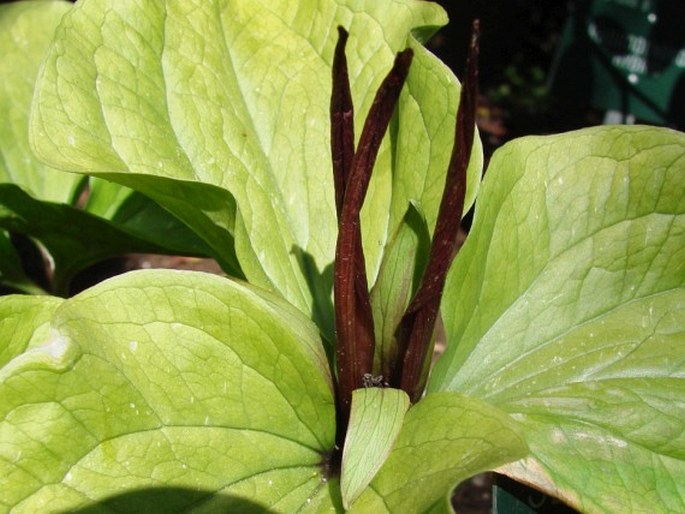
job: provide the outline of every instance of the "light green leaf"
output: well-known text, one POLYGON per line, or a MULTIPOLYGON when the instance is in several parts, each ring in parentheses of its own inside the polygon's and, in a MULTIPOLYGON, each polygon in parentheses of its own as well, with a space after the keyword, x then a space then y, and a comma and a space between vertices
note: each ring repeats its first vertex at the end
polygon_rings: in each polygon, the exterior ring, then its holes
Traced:
POLYGON ((343 506, 348 509, 372 480, 390 453, 402 426, 405 414, 409 406, 409 396, 403 391, 396 389, 377 387, 364 388, 353 391, 350 417, 343 454, 340 481, 343 506))
POLYGON ((663 129, 644 127, 603 127, 543 138, 526 138, 511 143, 495 154, 485 180, 471 234, 453 266, 443 306, 449 348, 433 372, 430 389, 459 391, 480 397, 514 414, 526 428, 534 458, 510 472, 516 477, 548 486, 580 509, 614 511, 618 501, 626 511, 680 510, 685 502, 685 409, 685 224, 685 134, 663 129))
MULTIPOLYGON (((134 251, 208 255, 209 249, 196 235, 152 201, 119 185, 107 185, 101 180, 89 184, 90 197, 85 210, 105 218, 110 222, 87 215, 78 208, 78 198, 87 181, 82 175, 62 172, 43 165, 33 156, 28 143, 28 125, 29 109, 39 65, 46 52, 56 25, 73 4, 66 2, 37 2, 29 1, 0 6, 0 74, 3 78, 0 88, 0 140, 0 228, 20 232, 41 242, 51 255, 54 265, 55 293, 66 294, 69 280, 76 272, 100 259, 134 251)), ((1 244, 4 257, 0 262, 0 282, 13 288, 28 292, 36 292, 38 288, 13 264, 9 245, 1 244)))
POLYGON ((378 279, 371 291, 370 297, 373 313, 376 342, 374 361, 374 373, 389 377, 397 359, 397 345, 395 339, 395 332, 410 301, 416 290, 426 264, 421 258, 427 256, 430 243, 430 237, 425 222, 414 207, 410 206, 394 237, 389 242, 380 269, 378 279))
POLYGON ((157 511, 177 511, 191 506, 199 512, 213 504, 241 505, 241 499, 257 502, 262 509, 275 505, 289 512, 318 501, 332 506, 323 466, 334 445, 335 419, 331 381, 315 327, 292 307, 257 289, 208 274, 156 270, 130 273, 102 283, 62 303, 54 314, 50 335, 32 343, 32 349, 12 359, 0 372, 0 511, 15 507, 17 512, 71 511, 80 507, 116 504, 118 493, 134 494, 136 506, 157 499, 157 511), (176 489, 176 494, 159 493, 164 488, 176 489))
MULTIPOLYGON (((329 338, 331 313, 317 313, 323 296, 331 294, 331 273, 337 229, 333 193, 328 119, 332 55, 339 23, 352 33, 347 48, 358 135, 379 83, 390 68, 394 53, 407 46, 415 47, 415 61, 390 134, 382 148, 362 216, 365 250, 371 283, 375 280, 386 241, 401 221, 411 199, 433 225, 451 148, 458 89, 457 80, 446 67, 420 46, 415 36, 423 39, 447 21, 443 11, 434 3, 406 0, 350 6, 344 0, 324 0, 319 2, 187 1, 150 2, 86 0, 79 2, 64 20, 46 60, 32 109, 31 142, 42 159, 60 168, 100 175, 145 193, 189 225, 226 261, 235 253, 249 281, 275 290, 307 314, 313 314, 329 338)), ((480 147, 476 148, 469 198, 473 199, 479 174, 480 147)))
POLYGON ((43 296, 10 295, 0 297, 0 369, 15 357, 34 345, 48 338, 50 321, 55 311, 63 300, 53 297, 43 296))
POLYGON ((28 135, 29 109, 36 79, 41 61, 52 38, 54 30, 63 16, 71 7, 71 3, 60 1, 23 1, 0 6, 0 87, 0 174, 0 183, 6 182, 15 183, 31 195, 48 201, 71 202, 83 177, 75 174, 63 173, 44 165, 35 158, 29 148, 28 135))
MULTIPOLYGON (((654 451, 652 446, 642 446, 639 441, 625 435, 623 428, 607 429, 603 426, 577 421, 563 412, 560 416, 523 416, 519 418, 526 430, 526 437, 534 457, 502 467, 498 471, 556 496, 583 512, 635 512, 682 512, 685 508, 685 484, 683 480, 683 458, 667 451, 654 451)), ((634 418, 640 409, 635 407, 638 401, 622 403, 621 413, 634 418)), ((672 423, 681 423, 682 408, 670 416, 672 423)), ((646 423, 653 429, 658 429, 661 423, 646 423)), ((635 392, 627 391, 628 395, 637 396, 635 392)))
POLYGON ((517 423, 504 412, 476 399, 453 393, 436 393, 427 396, 409 410, 392 452, 379 472, 352 508, 352 512, 396 512, 417 513, 426 512, 439 502, 443 502, 445 497, 455 484, 478 473, 518 459, 526 455, 528 451, 517 423))

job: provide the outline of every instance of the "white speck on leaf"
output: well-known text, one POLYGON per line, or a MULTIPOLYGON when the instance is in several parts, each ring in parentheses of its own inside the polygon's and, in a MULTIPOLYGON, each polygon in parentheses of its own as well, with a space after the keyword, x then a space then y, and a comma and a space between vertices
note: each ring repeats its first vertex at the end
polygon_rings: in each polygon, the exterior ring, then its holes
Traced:
POLYGON ((620 448, 624 448, 628 446, 628 444, 626 441, 613 437, 607 437, 607 443, 620 448))
POLYGON ((131 352, 135 352, 137 350, 138 346, 138 342, 136 341, 130 341, 129 344, 129 348, 131 352))
POLYGON ((54 331, 50 340, 44 344, 35 348, 35 351, 44 353, 57 360, 63 358, 69 347, 68 341, 65 337, 54 331))
POLYGON ((73 147, 74 145, 75 147, 75 139, 73 135, 69 134, 67 137, 68 144, 73 147))
POLYGON ((560 444, 566 442, 567 439, 565 435, 562 431, 558 429, 554 429, 551 433, 551 438, 554 443, 560 444))

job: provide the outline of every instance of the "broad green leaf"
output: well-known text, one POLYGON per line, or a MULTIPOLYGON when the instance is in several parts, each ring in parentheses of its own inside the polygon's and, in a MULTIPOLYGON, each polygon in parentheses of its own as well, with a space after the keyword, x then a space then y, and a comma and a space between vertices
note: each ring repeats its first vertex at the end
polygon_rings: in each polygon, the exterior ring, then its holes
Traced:
MULTIPOLYGON (((683 459, 666 451, 655 451, 633 440, 621 429, 607 429, 602 426, 572 419, 567 415, 554 416, 524 416, 519 419, 525 425, 526 437, 534 457, 503 467, 496 470, 518 480, 532 485, 562 499, 582 512, 675 512, 682 512, 685 508, 685 484, 683 480, 683 459)), ((642 401, 625 402, 617 409, 630 418, 641 409, 634 406, 642 401)), ((670 416, 672 424, 682 423, 682 408, 670 416)), ((661 423, 645 423, 653 429, 659 430, 661 423)), ((660 402, 669 408, 672 402, 660 402)), ((637 395, 633 392, 628 392, 632 397, 637 395)))
MULTIPOLYGON (((39 65, 46 52, 56 25, 73 4, 66 2, 28 2, 0 6, 0 74, 3 78, 0 88, 0 116, 4 121, 0 127, 0 228, 18 231, 39 240, 49 251, 54 262, 55 291, 64 294, 69 280, 76 271, 103 258, 131 251, 149 251, 198 255, 207 255, 210 249, 186 227, 152 201, 118 185, 106 185, 101 181, 89 184, 90 197, 85 209, 106 218, 109 222, 89 216, 76 207, 79 194, 86 180, 82 175, 62 172, 44 165, 34 158, 28 144, 28 125, 29 109, 39 65)), ((3 259, 0 263, 0 282, 21 291, 34 292, 38 289, 16 267, 8 244, 2 244, 3 259)))
POLYGON ((71 7, 71 3, 60 1, 23 1, 0 6, 0 102, 0 183, 8 182, 17 184, 33 196, 50 201, 71 202, 83 177, 51 169, 38 161, 29 149, 28 134, 29 109, 40 64, 52 38, 54 30, 63 16, 71 7))
MULTIPOLYGON (((157 270, 131 273, 106 281, 64 302, 55 310, 49 335, 31 343, 32 349, 14 358, 0 370, 0 510, 22 512, 64 511, 129 501, 142 506, 157 501, 157 511, 211 511, 211 505, 256 503, 260 507, 292 512, 313 503, 334 507, 322 466, 335 443, 335 416, 330 378, 316 328, 290 306, 257 289, 208 274, 157 270), (177 492, 165 495, 164 488, 177 492)), ((19 296, 7 301, 24 301, 19 296)))
POLYGON ((643 127, 606 127, 541 138, 526 138, 511 143, 495 154, 484 182, 471 234, 454 264, 442 308, 449 347, 433 373, 430 390, 452 390, 480 397, 515 415, 527 429, 533 458, 512 471, 513 476, 550 487, 573 505, 586 510, 625 511, 681 510, 685 500, 685 411, 682 403, 685 393, 685 134, 663 129, 643 127))
POLYGON ((47 296, 10 295, 0 297, 0 368, 32 346, 48 338, 51 318, 54 312, 63 300, 47 296))
MULTIPOLYGON (((212 247, 216 256, 230 262, 234 243, 238 261, 249 281, 275 290, 307 314, 314 314, 329 338, 331 313, 317 313, 326 294, 330 298, 331 274, 327 272, 333 260, 337 228, 332 181, 328 119, 332 55, 339 23, 349 30, 348 56, 358 135, 378 85, 391 66, 394 52, 411 45, 417 54, 398 109, 397 120, 381 150, 362 216, 366 257, 371 281, 375 280, 388 234, 393 234, 412 199, 433 226, 453 138, 458 85, 450 71, 418 44, 447 21, 443 11, 433 3, 410 0, 349 6, 345 0, 312 2, 194 1, 136 2, 132 0, 83 0, 64 19, 46 59, 32 108, 31 143, 43 160, 58 168, 98 174, 144 193, 184 221, 212 247)), ((469 199, 475 196, 480 160, 474 159, 469 199)))
POLYGON ((340 481, 343 506, 348 509, 368 485, 381 467, 390 453, 402 426, 405 414, 409 406, 409 397, 405 392, 397 389, 378 387, 365 388, 353 391, 350 417, 343 454, 340 481))
POLYGON ((389 512, 422 513, 445 501, 445 497, 457 483, 478 473, 521 458, 529 453, 517 423, 504 412, 476 399, 453 393, 436 393, 427 396, 408 410, 404 423, 390 455, 370 485, 352 507, 351 512, 389 512))

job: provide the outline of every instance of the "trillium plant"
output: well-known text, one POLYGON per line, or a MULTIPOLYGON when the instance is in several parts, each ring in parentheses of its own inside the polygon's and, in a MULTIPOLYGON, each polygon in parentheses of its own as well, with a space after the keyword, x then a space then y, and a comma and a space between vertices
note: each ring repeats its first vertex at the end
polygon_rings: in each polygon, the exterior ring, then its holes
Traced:
POLYGON ((0 285, 25 293, 0 296, 0 512, 452 512, 450 493, 462 480, 491 469, 548 493, 583 512, 682 512, 685 508, 685 134, 648 126, 592 128, 563 134, 516 139, 494 153, 482 182, 483 153, 475 130, 477 23, 463 84, 421 44, 448 20, 437 4, 416 0, 193 1, 80 0, 76 2, 26 1, 0 6, 0 257, 0 285), (145 270, 122 274, 69 297, 70 282, 81 269, 108 256, 141 251, 214 257, 227 276, 169 270, 145 270), (40 286, 28 279, 13 243, 19 233, 35 242, 49 260, 50 280, 40 286), (458 253, 458 224, 478 194, 472 228, 458 253), (437 321, 444 325, 445 350, 432 365, 437 321))

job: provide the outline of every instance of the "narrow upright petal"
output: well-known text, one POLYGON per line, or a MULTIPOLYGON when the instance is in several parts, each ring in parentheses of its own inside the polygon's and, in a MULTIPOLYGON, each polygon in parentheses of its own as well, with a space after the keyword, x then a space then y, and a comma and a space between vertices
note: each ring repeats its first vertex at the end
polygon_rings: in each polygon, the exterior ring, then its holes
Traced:
POLYGON ((427 378, 434 329, 447 273, 457 251, 457 237, 462 216, 466 191, 466 172, 470 160, 475 130, 475 117, 477 94, 479 23, 474 21, 466 74, 463 82, 456 122, 454 145, 449 165, 427 266, 416 294, 406 311, 398 328, 399 355, 404 354, 400 376, 391 376, 391 381, 407 392, 413 403, 420 398, 427 378))
POLYGON ((347 170, 351 144, 352 104, 349 96, 349 85, 344 56, 345 32, 341 31, 341 38, 336 49, 333 75, 334 79, 333 98, 331 103, 333 166, 336 177, 336 204, 338 208, 339 218, 334 277, 334 293, 336 324, 336 354, 338 378, 339 434, 344 433, 349 413, 352 391, 362 386, 363 375, 372 371, 374 348, 374 327, 363 253, 359 214, 366 194, 377 155, 408 73, 413 54, 410 48, 398 53, 392 68, 380 86, 366 119, 357 149, 347 170), (344 188, 342 195, 342 205, 339 205, 340 183, 344 188), (347 120, 344 113, 349 113, 347 120))

